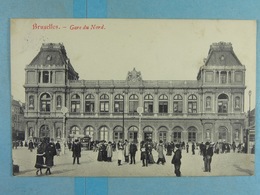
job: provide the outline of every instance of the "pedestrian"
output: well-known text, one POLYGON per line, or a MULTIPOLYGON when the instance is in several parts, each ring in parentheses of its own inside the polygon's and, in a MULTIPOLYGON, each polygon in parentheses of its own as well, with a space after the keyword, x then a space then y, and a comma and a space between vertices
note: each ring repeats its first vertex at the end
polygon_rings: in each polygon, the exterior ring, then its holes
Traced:
POLYGON ((220 148, 218 141, 215 145, 215 153, 218 154, 219 154, 219 146, 220 148))
POLYGON ((148 146, 146 142, 142 141, 140 145, 141 145, 141 149, 140 147, 141 153, 141 158, 143 166, 143 167, 146 166, 147 168, 148 164, 148 155, 149 151, 148 146))
POLYGON ((130 145, 130 150, 129 148, 130 152, 130 164, 134 163, 135 165, 136 160, 135 162, 135 157, 137 149, 137 148, 136 144, 132 141, 130 145))
POLYGON ((34 150, 34 145, 32 141, 33 140, 30 140, 28 145, 28 149, 32 152, 33 148, 34 150))
POLYGON ((189 145, 187 141, 186 148, 186 152, 189 153, 189 145))
POLYGON ((59 156, 61 151, 61 147, 59 142, 58 140, 56 144, 55 144, 57 156, 59 156))
POLYGON ((129 160, 129 145, 128 140, 125 140, 124 147, 124 152, 125 162, 127 162, 128 164, 129 160))
POLYGON ((166 147, 167 150, 166 156, 167 154, 167 156, 171 156, 172 155, 173 147, 172 149, 172 144, 168 142, 167 145, 167 149, 166 147))
POLYGON ((102 141, 98 143, 100 144, 97 145, 98 154, 97 161, 103 161, 103 151, 104 149, 102 141))
POLYGON ((75 160, 77 159, 77 164, 80 164, 79 159, 81 156, 81 144, 78 139, 76 139, 73 144, 72 146, 72 150, 73 164, 75 164, 75 160))
POLYGON ((47 166, 46 175, 49 174, 51 174, 51 170, 49 170, 53 167, 51 166, 54 166, 54 157, 57 153, 56 152, 55 143, 54 145, 53 140, 52 138, 48 144, 47 144, 45 152, 45 165, 47 166))
POLYGON ((44 149, 45 145, 41 142, 43 141, 40 141, 39 146, 38 144, 36 159, 35 168, 37 169, 36 174, 37 176, 40 170, 40 174, 42 174, 42 169, 47 167, 44 164, 45 148, 44 149))
POLYGON ((195 153, 195 145, 193 141, 192 146, 192 155, 196 154, 195 153))
POLYGON ((107 156, 107 162, 112 162, 112 158, 113 152, 112 144, 109 140, 107 147, 106 146, 107 156))
POLYGON ((204 145, 202 141, 199 146, 200 150, 200 153, 198 154, 203 155, 203 151, 204 145))
POLYGON ((232 147, 234 153, 235 153, 236 147, 236 145, 234 141, 233 140, 232 147))
POLYGON ((155 163, 152 152, 153 148, 153 143, 150 141, 147 142, 148 152, 148 163, 151 164, 155 163))
POLYGON ((103 161, 107 161, 107 149, 106 151, 107 144, 105 140, 103 140, 102 143, 101 148, 102 146, 102 159, 103 161))
POLYGON ((213 148, 211 147, 209 142, 206 142, 205 145, 203 152, 204 168, 204 172, 211 172, 211 165, 213 153, 213 148))
POLYGON ((68 141, 67 145, 68 145, 69 150, 71 150, 72 145, 71 141, 68 141))
POLYGON ((172 162, 171 162, 174 166, 174 172, 178 178, 179 177, 181 176, 181 170, 180 172, 181 164, 181 160, 182 156, 180 148, 181 147, 180 144, 176 144, 175 146, 177 149, 174 153, 172 160, 172 162))
POLYGON ((123 144, 120 140, 118 143, 118 149, 117 147, 118 151, 117 149, 118 157, 118 166, 121 166, 122 165, 121 162, 123 158, 124 148, 123 144))
POLYGON ((158 164, 161 162, 163 166, 165 162, 165 157, 163 153, 163 141, 161 140, 160 139, 159 144, 157 150, 158 154, 158 158, 157 163, 158 164))

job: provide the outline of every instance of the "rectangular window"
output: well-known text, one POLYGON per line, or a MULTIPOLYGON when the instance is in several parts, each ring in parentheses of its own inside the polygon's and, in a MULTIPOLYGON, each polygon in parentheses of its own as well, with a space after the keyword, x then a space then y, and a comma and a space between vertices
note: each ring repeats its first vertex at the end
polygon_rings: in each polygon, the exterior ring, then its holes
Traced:
POLYGON ((181 132, 173 132, 173 142, 180 142, 181 140, 181 132))
POLYGON ((41 83, 41 72, 38 72, 38 83, 41 83))
POLYGON ((130 101, 129 104, 129 112, 132 113, 137 113, 138 103, 138 101, 130 101))
POLYGON ((41 111, 46 112, 50 112, 50 102, 46 101, 42 101, 41 104, 41 111))
POLYGON ((168 113, 168 102, 159 102, 159 113, 168 113))
POLYGON ((189 132, 188 135, 188 142, 196 142, 196 132, 189 132))
POLYGON ((176 113, 182 113, 183 112, 182 108, 183 110, 183 106, 182 101, 178 101, 180 102, 174 102, 173 105, 173 112, 176 113))
POLYGON ((166 132, 160 132, 159 136, 160 140, 162 140, 165 144, 167 140, 166 136, 166 132))
POLYGON ((123 101, 118 101, 120 102, 115 102, 114 107, 114 112, 123 112, 123 101))
POLYGON ((153 113, 153 102, 144 102, 144 112, 147 113, 153 113))
POLYGON ((47 71, 43 71, 43 83, 49 83, 49 72, 47 71))
POLYGON ((80 103, 77 101, 72 101, 71 104, 71 112, 77 113, 75 112, 80 112, 80 103))
POLYGON ((85 112, 92 113, 94 112, 94 102, 86 101, 85 106, 85 112))
POLYGON ((100 102, 100 112, 109 112, 109 102, 100 102))
POLYGON ((188 102, 188 113, 197 113, 197 103, 195 102, 188 102))

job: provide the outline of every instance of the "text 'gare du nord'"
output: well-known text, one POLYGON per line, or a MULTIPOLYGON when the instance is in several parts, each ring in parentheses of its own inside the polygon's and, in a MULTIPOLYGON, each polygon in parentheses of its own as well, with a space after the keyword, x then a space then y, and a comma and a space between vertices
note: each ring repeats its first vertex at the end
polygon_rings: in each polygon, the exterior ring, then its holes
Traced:
POLYGON ((66 141, 87 136, 94 140, 116 141, 126 139, 140 142, 142 140, 149 139, 158 143, 160 139, 166 142, 178 142, 182 141, 189 142, 234 142, 238 143, 243 142, 245 123, 244 103, 245 81, 245 68, 234 53, 231 43, 219 42, 211 45, 206 59, 198 71, 197 80, 143 80, 140 72, 134 69, 127 74, 126 80, 79 80, 78 74, 74 69, 67 55, 64 45, 51 43, 43 44, 39 52, 29 65, 25 69, 26 77, 25 84, 26 100, 24 116, 26 124, 25 131, 25 140, 36 139, 47 137, 66 141), (142 116, 137 111, 141 107, 142 116))

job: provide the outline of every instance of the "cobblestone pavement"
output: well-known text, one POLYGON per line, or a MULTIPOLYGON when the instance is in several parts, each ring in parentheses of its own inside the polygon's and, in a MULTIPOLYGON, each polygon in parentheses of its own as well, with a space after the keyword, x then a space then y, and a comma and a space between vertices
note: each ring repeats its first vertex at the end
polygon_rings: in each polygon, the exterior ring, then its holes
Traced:
MULTIPOLYGON (((142 163, 140 160, 140 152, 137 152, 136 157, 136 164, 123 163, 122 167, 117 165, 117 152, 113 152, 112 162, 98 162, 97 157, 98 153, 91 151, 82 151, 80 161, 80 165, 76 164, 72 165, 72 152, 67 150, 60 156, 55 156, 54 161, 55 165, 52 168, 52 174, 47 176, 55 177, 64 176, 83 176, 87 177, 100 176, 106 176, 117 177, 128 176, 132 177, 147 176, 175 176, 171 162, 172 156, 166 156, 166 161, 165 165, 149 164, 148 167, 142 167, 142 163)), ((181 170, 182 176, 216 176, 243 175, 247 176, 254 175, 254 155, 250 154, 232 153, 214 154, 211 166, 211 172, 203 172, 203 161, 202 156, 199 155, 197 149, 195 156, 183 150, 182 155, 182 159, 181 170)), ((36 149, 31 153, 26 147, 15 149, 13 149, 13 163, 19 165, 20 172, 14 175, 21 176, 36 176, 36 169, 34 168, 36 157, 36 149)), ((157 152, 153 151, 154 160, 157 161, 157 152)), ((36 177, 46 177, 46 175, 45 174, 36 177)), ((44 169, 42 173, 45 173, 44 169)))

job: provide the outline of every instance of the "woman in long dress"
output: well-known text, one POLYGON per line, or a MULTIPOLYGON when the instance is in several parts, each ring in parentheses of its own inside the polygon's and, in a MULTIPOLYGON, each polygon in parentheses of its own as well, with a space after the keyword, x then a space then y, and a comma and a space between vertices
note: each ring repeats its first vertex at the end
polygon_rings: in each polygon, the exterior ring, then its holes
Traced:
POLYGON ((118 154, 118 166, 122 165, 121 162, 123 160, 124 152, 124 147, 121 141, 119 141, 118 144, 118 152, 117 150, 118 154))
POLYGON ((47 167, 44 164, 45 147, 46 146, 42 143, 41 143, 38 145, 36 159, 35 168, 37 168, 36 174, 37 176, 40 170, 40 174, 42 174, 42 169, 47 167))

